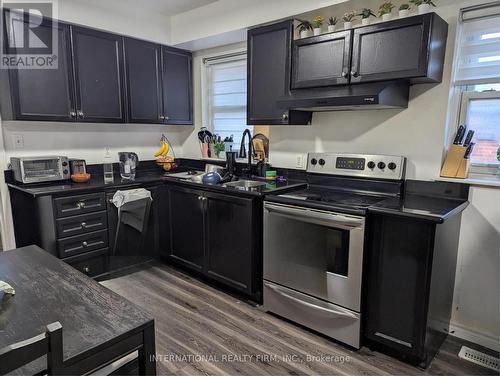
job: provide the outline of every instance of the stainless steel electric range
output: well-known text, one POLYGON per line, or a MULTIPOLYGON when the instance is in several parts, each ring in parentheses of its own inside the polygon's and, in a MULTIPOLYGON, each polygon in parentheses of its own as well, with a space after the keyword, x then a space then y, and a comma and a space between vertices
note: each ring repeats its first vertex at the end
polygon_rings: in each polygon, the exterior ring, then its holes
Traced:
POLYGON ((266 197, 264 205, 264 309, 308 327, 356 348, 360 348, 361 304, 361 293, 366 214, 369 207, 382 201, 399 196, 402 192, 406 158, 400 156, 323 153, 310 153, 308 157, 308 188, 280 195, 266 197))

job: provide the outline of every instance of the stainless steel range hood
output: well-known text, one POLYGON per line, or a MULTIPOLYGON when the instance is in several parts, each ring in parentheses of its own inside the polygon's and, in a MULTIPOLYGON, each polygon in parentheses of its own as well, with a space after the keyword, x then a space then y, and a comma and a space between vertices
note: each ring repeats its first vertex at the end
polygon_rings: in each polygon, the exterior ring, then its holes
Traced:
POLYGON ((290 110, 315 111, 333 111, 356 110, 387 109, 395 109, 407 108, 409 96, 409 82, 390 81, 375 83, 350 85, 335 87, 294 90, 289 96, 278 99, 278 107, 290 110))

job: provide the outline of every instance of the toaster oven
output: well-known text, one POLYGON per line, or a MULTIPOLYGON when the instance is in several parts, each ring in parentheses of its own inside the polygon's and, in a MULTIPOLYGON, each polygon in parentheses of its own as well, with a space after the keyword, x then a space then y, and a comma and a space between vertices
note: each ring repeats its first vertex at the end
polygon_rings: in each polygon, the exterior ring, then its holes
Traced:
POLYGON ((70 171, 68 158, 63 156, 46 156, 42 157, 11 157, 11 166, 15 180, 22 183, 36 183, 52 181, 65 180, 70 179, 70 171))

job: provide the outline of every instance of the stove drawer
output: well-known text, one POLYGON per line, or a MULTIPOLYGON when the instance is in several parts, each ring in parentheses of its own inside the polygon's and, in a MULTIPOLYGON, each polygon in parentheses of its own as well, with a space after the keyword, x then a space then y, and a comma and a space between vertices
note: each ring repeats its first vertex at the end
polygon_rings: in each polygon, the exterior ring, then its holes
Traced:
POLYGON ((344 308, 282 286, 264 280, 264 294, 263 301, 265 310, 271 312, 307 327, 356 348, 360 348, 360 328, 361 318, 359 313, 344 308))

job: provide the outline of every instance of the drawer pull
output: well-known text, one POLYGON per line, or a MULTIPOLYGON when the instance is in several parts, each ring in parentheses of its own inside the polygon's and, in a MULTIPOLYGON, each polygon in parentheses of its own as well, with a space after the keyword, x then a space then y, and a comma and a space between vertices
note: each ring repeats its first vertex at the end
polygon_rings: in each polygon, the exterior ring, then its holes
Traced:
POLYGON ((87 266, 86 265, 83 269, 84 273, 89 274, 90 272, 90 268, 87 266))
POLYGON ((82 244, 83 247, 87 247, 88 245, 87 241, 83 241, 82 244))
POLYGON ((81 228, 84 229, 88 226, 87 225, 86 222, 82 222, 81 224, 81 228))
POLYGON ((85 207, 85 202, 81 201, 78 201, 80 202, 76 202, 78 203, 76 204, 79 209, 84 209, 85 207))

